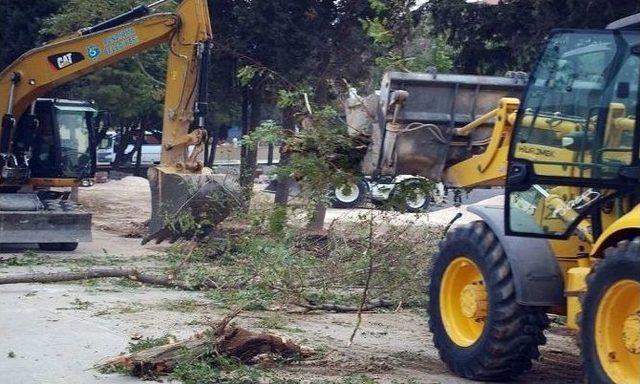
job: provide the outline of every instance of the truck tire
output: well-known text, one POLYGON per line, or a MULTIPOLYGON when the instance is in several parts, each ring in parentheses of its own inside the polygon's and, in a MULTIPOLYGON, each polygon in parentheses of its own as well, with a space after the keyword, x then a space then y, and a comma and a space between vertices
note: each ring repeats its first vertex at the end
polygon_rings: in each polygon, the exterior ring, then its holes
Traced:
POLYGON ((450 231, 440 245, 440 250, 435 258, 430 276, 428 312, 430 329, 441 358, 456 375, 474 380, 493 381, 510 380, 531 368, 531 360, 539 357, 538 346, 547 342, 542 332, 549 324, 548 318, 541 307, 524 306, 517 303, 513 278, 509 261, 495 234, 484 222, 477 221, 450 231))
POLYGON ((39 248, 40 250, 49 251, 62 251, 69 252, 73 251, 77 249, 78 243, 76 242, 66 242, 64 243, 39 243, 39 248))
POLYGON ((631 383, 640 381, 640 236, 631 241, 625 240, 606 250, 604 260, 597 264, 587 278, 587 291, 581 298, 583 308, 580 317, 580 346, 588 383, 631 383))
MULTIPOLYGON (((414 189, 414 194, 410 196, 409 195, 405 196, 404 201, 404 211, 412 213, 426 212, 430 206, 431 200, 431 196, 416 185, 413 189, 414 189)), ((412 188, 412 184, 417 184, 407 180, 405 188, 410 189, 412 188)))
POLYGON ((336 208, 357 208, 363 201, 365 199, 368 188, 364 180, 361 180, 356 183, 349 183, 348 185, 341 187, 336 187, 332 197, 332 206, 336 208))
POLYGON ((405 212, 412 213, 426 212, 430 206, 431 200, 431 196, 420 187, 420 181, 416 179, 408 179, 397 184, 392 192, 392 196, 390 198, 390 203, 395 210, 405 213, 405 212))

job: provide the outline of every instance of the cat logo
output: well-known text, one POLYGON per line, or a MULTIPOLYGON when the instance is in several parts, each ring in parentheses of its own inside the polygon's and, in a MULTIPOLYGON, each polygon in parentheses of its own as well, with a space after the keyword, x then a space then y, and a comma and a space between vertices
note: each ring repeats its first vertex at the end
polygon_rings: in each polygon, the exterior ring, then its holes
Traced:
POLYGON ((78 63, 84 60, 84 55, 78 52, 68 52, 54 55, 47 57, 50 63, 54 69, 59 70, 66 68, 70 66, 78 63))

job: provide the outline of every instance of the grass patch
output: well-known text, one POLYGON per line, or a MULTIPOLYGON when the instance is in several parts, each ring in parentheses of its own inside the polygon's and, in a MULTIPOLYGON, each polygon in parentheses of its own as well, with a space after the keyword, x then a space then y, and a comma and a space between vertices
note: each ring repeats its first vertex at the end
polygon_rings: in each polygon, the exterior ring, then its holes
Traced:
POLYGON ((175 342, 176 338, 172 334, 168 334, 158 337, 148 337, 135 342, 129 342, 128 353, 134 353, 146 349, 175 342))
POLYGON ((83 301, 79 298, 75 298, 71 303, 71 307, 60 307, 55 309, 60 310, 85 310, 89 309, 89 307, 93 305, 93 303, 89 301, 83 301))
POLYGON ((230 308, 239 306, 248 311, 264 311, 274 305, 278 297, 278 293, 259 287, 250 287, 240 290, 215 290, 207 292, 206 297, 214 302, 215 305, 224 308, 230 308))
POLYGON ((206 306, 207 305, 196 301, 192 299, 183 299, 181 300, 177 300, 165 302, 161 305, 161 309, 176 312, 191 313, 196 311, 200 307, 206 306))
POLYGON ((283 329, 287 329, 286 325, 288 323, 285 317, 278 313, 262 318, 256 322, 256 326, 260 328, 269 329, 277 329, 281 330, 283 329))

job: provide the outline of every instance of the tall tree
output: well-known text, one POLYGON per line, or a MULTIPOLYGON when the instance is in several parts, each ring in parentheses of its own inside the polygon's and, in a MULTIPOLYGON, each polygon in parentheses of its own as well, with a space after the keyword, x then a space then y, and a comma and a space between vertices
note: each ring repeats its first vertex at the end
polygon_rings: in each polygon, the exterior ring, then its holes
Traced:
POLYGON ((487 5, 471 4, 463 0, 430 0, 426 6, 432 18, 434 35, 446 38, 449 44, 459 49, 455 59, 456 69, 464 73, 499 74, 509 70, 521 70, 528 71, 535 60, 546 35, 554 28, 603 28, 609 23, 623 17, 640 12, 640 2, 636 0, 618 0, 614 2, 609 0, 503 0, 497 5, 487 5))
POLYGON ((39 34, 43 19, 56 12, 63 0, 42 0, 20 1, 2 0, 0 3, 0 41, 3 43, 0 46, 0 71, 25 52, 37 46, 43 40, 39 34))
MULTIPOLYGON (((247 122, 247 134, 265 115, 260 113, 264 104, 273 105, 278 98, 298 97, 305 93, 311 102, 324 103, 336 98, 336 86, 342 85, 342 79, 362 80, 367 76, 372 57, 367 54, 370 42, 360 26, 360 18, 373 16, 368 0, 307 0, 294 2, 282 0, 256 2, 245 0, 210 0, 215 38, 214 44, 218 59, 233 58, 237 66, 246 106, 244 110, 251 113, 252 118, 244 117, 243 121, 247 122)), ((247 148, 243 163, 243 178, 248 190, 252 182, 255 155, 247 148)), ((294 114, 286 109, 291 107, 291 102, 280 103, 284 120, 293 118, 294 114)), ((284 127, 294 127, 295 121, 284 121, 284 127)))

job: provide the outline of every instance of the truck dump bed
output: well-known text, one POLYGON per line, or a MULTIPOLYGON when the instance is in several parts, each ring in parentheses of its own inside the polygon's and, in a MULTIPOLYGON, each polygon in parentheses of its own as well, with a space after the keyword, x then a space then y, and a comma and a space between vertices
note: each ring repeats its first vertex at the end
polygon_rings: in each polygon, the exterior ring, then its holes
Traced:
POLYGON ((467 137, 455 137, 454 128, 465 126, 479 117, 495 109, 502 97, 519 97, 526 83, 526 75, 520 73, 515 76, 507 77, 443 74, 387 72, 383 78, 379 97, 370 97, 356 102, 352 97, 348 103, 347 119, 350 126, 364 127, 367 116, 371 121, 368 127, 372 142, 363 165, 363 173, 368 174, 397 175, 402 174, 418 174, 440 181, 444 165, 456 163, 482 151, 486 146, 493 122, 489 121, 467 137))

